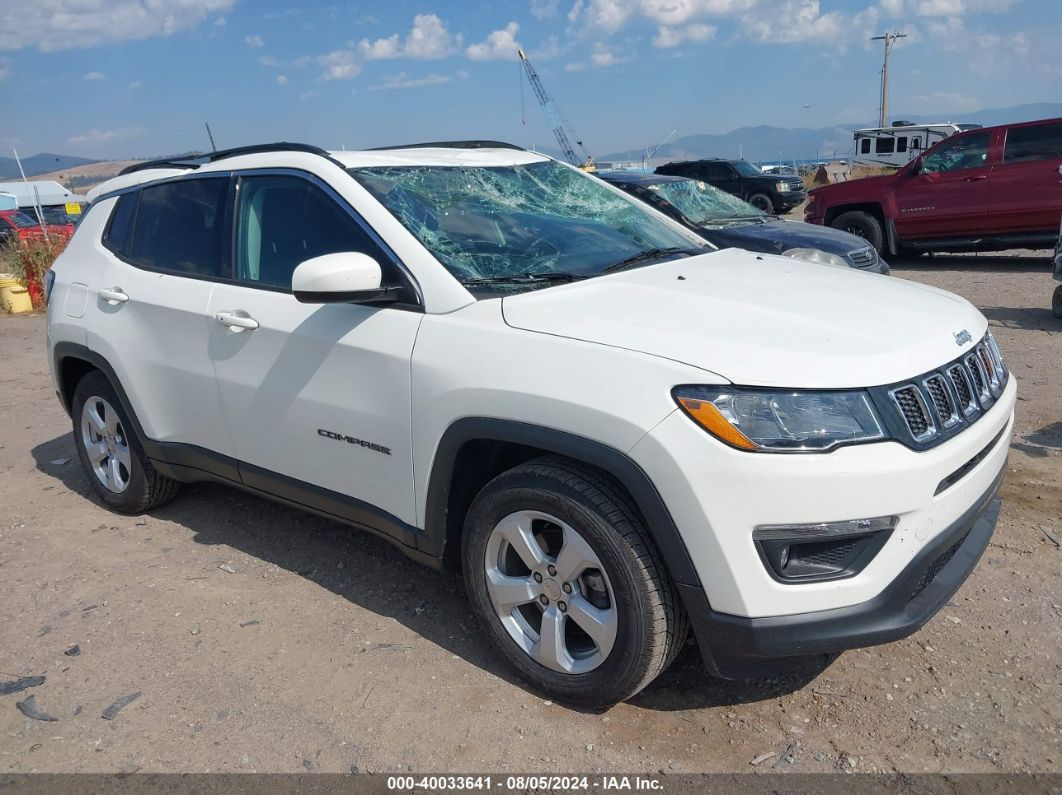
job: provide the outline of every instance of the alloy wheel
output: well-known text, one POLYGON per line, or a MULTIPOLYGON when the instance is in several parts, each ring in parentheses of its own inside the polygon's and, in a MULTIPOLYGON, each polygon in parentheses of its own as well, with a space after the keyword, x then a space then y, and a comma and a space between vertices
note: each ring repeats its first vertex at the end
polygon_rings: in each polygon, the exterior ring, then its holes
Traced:
POLYGON ((128 437, 116 411, 108 401, 98 396, 91 396, 85 402, 82 409, 81 424, 82 440, 89 464, 95 476, 104 487, 113 493, 120 494, 128 488, 131 476, 131 456, 128 437))
POLYGON ((553 516, 537 511, 520 511, 506 516, 492 530, 486 544, 485 559, 486 588, 495 612, 513 641, 530 657, 551 670, 569 674, 580 674, 594 670, 604 662, 613 648, 618 630, 618 611, 612 588, 601 561, 585 539, 572 526, 553 516))

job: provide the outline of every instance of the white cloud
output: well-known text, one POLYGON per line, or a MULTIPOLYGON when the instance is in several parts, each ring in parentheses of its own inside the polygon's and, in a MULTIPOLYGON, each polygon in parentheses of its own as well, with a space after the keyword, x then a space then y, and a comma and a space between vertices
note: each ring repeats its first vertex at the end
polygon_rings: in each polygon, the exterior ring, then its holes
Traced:
POLYGON ((955 113, 962 113, 977 110, 982 106, 981 101, 974 97, 958 92, 935 91, 926 94, 916 95, 905 102, 905 107, 927 113, 938 113, 942 114, 955 113))
POLYGON ((127 86, 127 90, 134 91, 139 89, 144 85, 142 80, 131 81, 127 86))
POLYGON ((571 73, 580 72, 586 69, 586 63, 577 62, 569 63, 565 65, 564 71, 571 73))
POLYGON ((591 62, 596 66, 601 67, 608 67, 627 62, 631 58, 624 56, 618 56, 602 43, 597 43, 590 57, 591 62))
POLYGON ((0 81, 4 80, 10 77, 15 73, 11 65, 11 60, 7 58, 0 58, 0 81))
POLYGON ((369 87, 373 90, 384 90, 414 88, 448 83, 452 81, 452 78, 446 75, 437 74, 433 73, 421 78, 409 78, 405 72, 401 72, 396 75, 391 76, 385 79, 383 83, 369 87))
POLYGON ((212 14, 229 11, 237 0, 176 0, 172 2, 157 0, 36 0, 31 11, 21 4, 7 2, 0 5, 0 50, 14 50, 26 47, 36 47, 43 51, 93 47, 103 43, 170 35, 195 26, 212 14))
POLYGON ((401 44, 399 34, 371 41, 363 38, 358 44, 358 51, 366 60, 386 59, 403 57, 414 59, 440 59, 451 55, 462 43, 460 34, 455 35, 450 32, 440 18, 433 14, 419 14, 414 17, 412 29, 401 44))
POLYGON ((516 35, 519 29, 519 24, 514 21, 508 23, 505 28, 491 32, 483 42, 470 45, 466 51, 467 57, 473 60, 515 60, 517 56, 517 49, 520 45, 516 40, 516 35))
POLYGON ((920 16, 956 16, 986 12, 997 13, 1002 13, 1010 10, 1017 0, 908 0, 908 10, 920 16))
POLYGON ((660 26, 656 35, 652 41, 653 46, 660 48, 673 48, 685 42, 703 43, 713 38, 717 32, 716 26, 699 23, 694 23, 682 28, 676 28, 665 26, 660 26))
POLYGON ((288 77, 282 74, 278 74, 275 79, 277 84, 281 86, 286 86, 289 82, 288 77))
POLYGON ((85 133, 71 137, 67 141, 68 145, 92 145, 142 136, 146 131, 142 128, 119 128, 108 130, 92 129, 85 133))
POLYGON ((244 41, 246 45, 255 48, 263 47, 265 43, 263 39, 260 35, 255 34, 251 35, 245 36, 244 41))
POLYGON ((819 0, 783 0, 768 16, 756 11, 743 15, 741 19, 741 25, 745 34, 755 40, 767 43, 780 42, 788 43, 814 41, 836 41, 851 33, 850 21, 842 13, 833 10, 822 15, 819 0))
POLYGON ((556 17, 558 12, 559 0, 531 0, 530 7, 532 15, 541 20, 551 19, 556 17))
POLYGON ((326 80, 353 79, 361 73, 361 66, 356 62, 355 53, 351 50, 337 50, 317 58, 317 63, 326 67, 322 77, 326 80))
POLYGON ((88 71, 83 77, 84 80, 89 81, 100 81, 105 80, 105 74, 99 71, 88 71))
POLYGON ((225 27, 227 24, 227 20, 223 17, 219 17, 214 21, 213 26, 219 28, 225 27))

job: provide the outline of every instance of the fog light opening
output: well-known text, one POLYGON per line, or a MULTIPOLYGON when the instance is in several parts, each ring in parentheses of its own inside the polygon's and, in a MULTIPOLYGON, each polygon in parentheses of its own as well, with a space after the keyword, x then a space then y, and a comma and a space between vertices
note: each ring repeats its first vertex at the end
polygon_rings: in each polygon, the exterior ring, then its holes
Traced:
POLYGON ((856 575, 868 564, 887 541, 897 522, 897 517, 890 516, 826 523, 772 525, 761 525, 754 528, 753 539, 762 561, 772 577, 780 582, 806 582, 839 579, 856 575))

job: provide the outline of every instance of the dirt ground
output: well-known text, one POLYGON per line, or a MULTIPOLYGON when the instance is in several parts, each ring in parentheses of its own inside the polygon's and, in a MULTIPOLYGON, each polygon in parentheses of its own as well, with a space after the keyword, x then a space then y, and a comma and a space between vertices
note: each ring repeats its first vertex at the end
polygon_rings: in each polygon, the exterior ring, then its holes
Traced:
POLYGON ((473 772, 932 771, 1062 771, 1059 742, 1062 592, 1062 323, 1049 314, 1052 283, 1044 255, 1035 256, 939 257, 895 262, 895 275, 958 291, 984 310, 1021 385, 1017 421, 996 535, 975 572, 945 609, 914 637, 885 646, 845 653, 818 675, 733 684, 707 679, 692 645, 665 675, 634 700, 603 713, 582 713, 542 699, 497 662, 477 630, 457 579, 418 567, 381 540, 217 485, 190 485, 175 502, 138 519, 110 514, 92 500, 74 450, 68 419, 51 392, 44 356, 44 317, 0 317, 0 681, 43 673, 46 683, 16 695, 0 696, 0 771, 364 771, 473 772), (30 694, 55 723, 28 719, 15 705, 30 694), (107 705, 133 692, 141 694, 111 720, 100 718, 107 705))

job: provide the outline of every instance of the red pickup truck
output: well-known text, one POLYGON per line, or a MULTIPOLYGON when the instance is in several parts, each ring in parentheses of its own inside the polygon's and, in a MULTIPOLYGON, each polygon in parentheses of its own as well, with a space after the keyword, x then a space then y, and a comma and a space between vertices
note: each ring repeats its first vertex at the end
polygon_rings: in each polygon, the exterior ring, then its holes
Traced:
POLYGON ((863 178, 816 188, 810 193, 804 216, 807 222, 830 226, 861 236, 883 254, 917 253, 928 251, 981 251, 1017 248, 1049 248, 1056 242, 1062 210, 1062 118, 968 130, 945 139, 892 175, 863 178))

